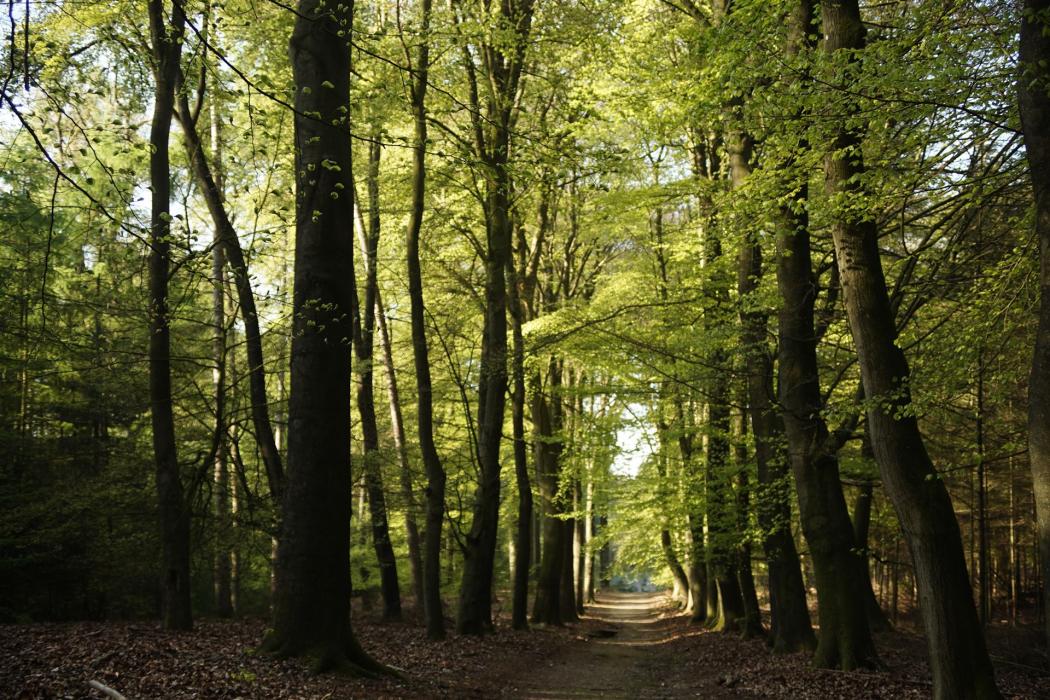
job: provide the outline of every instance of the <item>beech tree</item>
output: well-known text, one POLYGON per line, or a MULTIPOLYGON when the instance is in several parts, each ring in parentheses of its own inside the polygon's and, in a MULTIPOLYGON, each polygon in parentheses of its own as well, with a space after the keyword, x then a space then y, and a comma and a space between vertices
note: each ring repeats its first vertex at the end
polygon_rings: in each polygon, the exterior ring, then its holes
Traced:
POLYGON ((353 16, 353 3, 329 7, 318 0, 301 0, 289 48, 295 82, 296 199, 295 278, 287 475, 282 502, 274 597, 274 627, 263 647, 281 655, 312 654, 318 670, 346 666, 358 672, 373 673, 382 670, 359 646, 350 623, 350 417, 354 239, 350 138, 347 132, 349 112, 350 38, 353 16))

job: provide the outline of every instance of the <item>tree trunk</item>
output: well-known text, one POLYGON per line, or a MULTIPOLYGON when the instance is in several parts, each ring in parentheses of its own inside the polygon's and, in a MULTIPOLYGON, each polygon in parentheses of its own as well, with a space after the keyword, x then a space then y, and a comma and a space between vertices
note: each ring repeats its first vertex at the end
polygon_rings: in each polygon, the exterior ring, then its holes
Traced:
POLYGON ((386 321, 386 313, 380 296, 377 292, 376 303, 376 322, 379 333, 387 384, 391 418, 391 427, 398 461, 400 493, 404 503, 406 535, 412 579, 412 591, 418 606, 422 609, 424 602, 423 565, 421 550, 421 540, 417 520, 419 509, 412 481, 412 473, 408 453, 400 396, 393 359, 392 344, 386 321))
MULTIPOLYGON (((671 572, 676 587, 685 598, 685 603, 688 604, 689 589, 689 581, 685 571, 675 550, 672 537, 666 518, 661 524, 660 540, 665 561, 671 572)), ((667 467, 667 456, 663 451, 670 448, 665 430, 661 430, 661 451, 657 458, 657 467, 661 494, 660 503, 660 510, 664 513, 668 512, 670 505, 666 497, 667 467)))
MULTIPOLYGON (((746 442, 747 428, 747 415, 745 407, 737 412, 736 421, 737 425, 734 444, 736 477, 734 485, 737 531, 741 539, 736 552, 736 568, 743 609, 742 634, 745 639, 764 635, 751 561, 751 543, 748 534, 750 530, 750 479, 748 473, 748 454, 746 442)), ((746 393, 746 385, 741 397, 746 393)))
POLYGON ((568 518, 558 522, 563 531, 562 563, 561 572, 561 584, 559 590, 559 605, 561 612, 561 618, 563 622, 579 622, 579 616, 577 611, 574 581, 574 561, 575 557, 573 544, 575 533, 575 518, 568 518))
POLYGON ((225 302, 224 268, 225 260, 222 247, 216 240, 212 250, 212 292, 214 333, 213 344, 213 384, 215 395, 214 475, 213 496, 215 524, 213 566, 213 589, 216 615, 225 618, 232 616, 231 565, 232 553, 230 543, 232 521, 230 509, 230 479, 228 458, 226 403, 226 352, 227 348, 225 302))
POLYGON ((574 482, 574 511, 577 515, 574 520, 574 544, 573 551, 575 562, 574 570, 575 582, 575 605, 577 616, 583 614, 585 598, 584 579, 586 545, 585 534, 585 522, 583 488, 578 478, 574 482))
MULTIPOLYGON (((708 626, 715 631, 736 630, 744 616, 743 601, 737 577, 735 532, 736 526, 734 508, 731 499, 732 489, 730 477, 729 452, 730 411, 728 377, 721 373, 712 382, 708 412, 708 433, 705 473, 707 485, 707 511, 708 539, 706 551, 709 581, 708 626)), ((725 366, 727 358, 719 351, 714 360, 715 366, 725 366)))
POLYGON ((689 543, 689 556, 687 573, 690 604, 691 608, 690 621, 695 624, 707 623, 709 607, 709 586, 707 560, 707 552, 704 523, 705 519, 706 485, 703 472, 693 458, 692 439, 686 434, 686 413, 680 409, 679 413, 682 424, 682 432, 678 440, 682 463, 682 472, 685 478, 689 543))
POLYGON ((353 274, 354 247, 350 141, 347 129, 349 99, 351 3, 329 8, 320 0, 301 0, 290 44, 290 55, 295 85, 296 222, 290 398, 289 403, 288 464, 277 553, 273 628, 263 648, 283 656, 307 654, 314 657, 315 671, 338 667, 369 675, 385 670, 362 650, 353 633, 350 618, 351 427, 353 274))
MULTIPOLYGON (((527 454, 528 450, 524 430, 524 417, 526 394, 524 375, 524 341, 522 328, 525 309, 521 296, 524 272, 523 264, 515 265, 513 261, 508 267, 508 281, 509 307, 512 326, 512 379, 511 402, 514 464, 518 495, 517 526, 514 539, 515 555, 513 578, 512 628, 517 629, 527 629, 529 579, 532 562, 531 554, 532 542, 533 498, 528 470, 527 454)), ((524 258, 524 238, 521 226, 516 229, 517 244, 520 258, 524 258)))
POLYGON ((482 336, 477 410, 479 479, 475 495, 471 528, 465 537, 464 564, 456 628, 462 634, 480 634, 492 629, 491 604, 500 497, 500 448, 503 430, 507 385, 507 305, 506 268, 511 259, 513 224, 511 215, 512 185, 509 167, 511 138, 518 89, 532 17, 532 0, 508 0, 499 6, 503 41, 480 47, 490 88, 485 125, 477 128, 477 151, 485 170, 486 272, 484 326, 482 336))
POLYGON ((861 486, 855 502, 852 519, 855 543, 861 558, 862 577, 860 594, 864 601, 867 612, 870 628, 874 630, 886 631, 890 629, 890 624, 875 597, 871 582, 871 576, 869 562, 870 557, 868 548, 871 512, 873 496, 873 483, 867 480, 861 486))
POLYGON ((178 115, 183 135, 183 140, 188 159, 211 216, 217 239, 221 244, 223 254, 232 273, 245 331, 245 346, 248 362, 249 391, 251 399, 251 415, 256 440, 266 472, 268 486, 274 503, 280 504, 283 488, 284 470, 269 413, 269 402, 267 397, 264 354, 255 298, 244 253, 226 207, 220 160, 216 159, 213 167, 209 163, 197 126, 197 120, 190 108, 187 91, 180 88, 178 96, 178 115))
MULTIPOLYGON (((864 390, 871 403, 867 415, 874 450, 887 495, 893 503, 913 556, 936 698, 999 698, 972 595, 959 529, 949 494, 927 454, 917 421, 910 409, 909 369, 902 351, 895 344, 895 321, 881 264, 875 221, 844 207, 832 219, 832 234, 847 313, 861 371, 864 390)), ((843 121, 834 136, 825 159, 826 188, 833 201, 861 194, 864 169, 860 135, 843 121)), ((857 0, 824 0, 821 7, 826 51, 831 58, 845 51, 850 63, 858 60, 857 52, 865 47, 865 33, 857 0)))
MULTIPOLYGON (((1050 611, 1050 94, 1050 37, 1048 33, 1049 0, 1025 0, 1020 43, 1020 73, 1018 88, 1021 120, 1033 189, 1036 233, 1039 241, 1041 271, 1039 319, 1029 381, 1028 444, 1036 513, 1040 569, 1043 583, 1043 611, 1050 611)), ((1045 635, 1050 640, 1050 614, 1044 613, 1045 635)))
POLYGON ((153 448, 162 542, 161 607, 163 626, 171 630, 188 630, 192 628, 190 589, 190 513, 185 501, 178 460, 172 399, 171 372, 170 324, 168 301, 171 239, 169 134, 175 108, 175 91, 179 69, 185 16, 180 2, 174 2, 169 24, 163 0, 150 0, 148 9, 155 74, 154 106, 150 134, 151 153, 150 158, 151 220, 149 263, 149 292, 150 298, 149 383, 153 448))
POLYGON ((562 414, 560 403, 561 371, 557 360, 552 357, 549 366, 546 397, 538 385, 533 398, 532 418, 534 426, 536 460, 538 469, 540 493, 545 515, 542 522, 542 543, 539 576, 532 617, 534 623, 560 625, 565 621, 561 604, 564 578, 562 570, 566 562, 565 551, 567 546, 571 551, 571 541, 566 542, 567 531, 558 515, 564 511, 563 494, 559 494, 560 458, 563 447, 561 434, 562 414))
POLYGON ((592 543, 595 533, 594 510, 594 483, 593 476, 587 483, 586 495, 584 541, 586 545, 584 552, 584 571, 583 576, 584 604, 588 605, 595 601, 595 579, 594 564, 595 556, 593 550, 592 543))
MULTIPOLYGON (((805 182, 795 183, 794 202, 781 208, 778 236, 778 285, 783 302, 779 314, 779 370, 780 396, 790 461, 798 495, 801 525, 810 549, 818 600, 820 631, 815 657, 816 666, 846 670, 878 664, 863 603, 855 593, 861 586, 860 562, 855 552, 851 524, 839 477, 837 456, 839 443, 831 438, 821 413, 823 407, 816 351, 818 340, 813 311, 818 285, 812 270, 807 206, 808 192, 805 182)), ((814 9, 812 0, 799 0, 791 18, 787 53, 791 56, 813 48, 811 38, 814 9)))
POLYGON ((366 279, 364 308, 360 308, 356 284, 352 285, 354 345, 357 362, 357 403, 360 416, 364 450, 364 478, 370 510, 373 545, 376 555, 380 573, 380 584, 384 607, 383 618, 387 620, 401 619, 401 603, 396 561, 390 538, 385 494, 383 485, 374 394, 374 335, 378 293, 377 258, 381 224, 379 205, 379 172, 382 145, 375 134, 369 149, 368 187, 369 219, 365 260, 366 279))
MULTIPOLYGON (((757 240, 748 240, 741 247, 738 260, 738 295, 743 306, 741 313, 742 343, 745 354, 746 393, 748 410, 754 439, 758 485, 757 520, 763 534, 763 548, 767 561, 771 624, 769 642, 775 652, 782 653, 815 648, 816 641, 810 621, 799 559, 790 529, 791 517, 790 495, 787 488, 788 467, 783 448, 783 423, 774 406, 775 391, 772 354, 767 341, 767 313, 750 309, 763 272, 761 247, 757 240)), ((729 140, 731 176, 734 188, 740 187, 750 174, 751 137, 738 131, 729 140)))
POLYGON ((445 635, 444 611, 441 596, 441 570, 440 566, 446 475, 434 442, 432 386, 425 321, 425 312, 419 251, 419 241, 423 218, 426 175, 427 114, 425 101, 429 66, 429 29, 431 0, 421 0, 421 40, 417 48, 416 64, 411 87, 411 98, 414 121, 412 187, 412 200, 408 225, 406 252, 414 363, 417 387, 418 438, 427 479, 425 533, 423 564, 424 608, 428 637, 433 640, 443 639, 445 635))

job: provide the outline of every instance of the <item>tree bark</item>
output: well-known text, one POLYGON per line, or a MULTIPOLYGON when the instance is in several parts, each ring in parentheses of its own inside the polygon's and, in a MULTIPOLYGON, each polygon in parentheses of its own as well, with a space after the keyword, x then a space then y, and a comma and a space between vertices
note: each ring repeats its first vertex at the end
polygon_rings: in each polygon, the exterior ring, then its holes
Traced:
MULTIPOLYGON (((747 408, 741 407, 737 413, 734 447, 736 475, 734 481, 736 524, 737 533, 740 538, 736 553, 736 572, 742 599, 743 615, 741 629, 744 639, 764 636, 764 632, 751 563, 750 518, 750 486, 747 443, 747 408)), ((740 397, 743 400, 746 393, 745 385, 740 397)))
POLYGON ((230 508, 230 479, 228 458, 226 402, 226 358, 227 346, 224 272, 225 258, 222 247, 217 240, 213 242, 212 257, 212 311, 214 328, 213 347, 213 384, 215 395, 214 477, 213 496, 215 524, 215 549, 213 557, 213 589, 216 614, 220 617, 231 617, 233 613, 231 577, 232 553, 230 543, 232 523, 230 508))
POLYGON ((854 506, 852 520, 855 543, 860 554, 863 575, 861 583, 862 587, 860 594, 865 600, 865 607, 867 611, 870 629, 877 631, 888 631, 890 627, 889 621, 876 599, 872 585, 869 561, 869 535, 872 503, 873 497, 873 482, 867 481, 861 485, 854 506))
MULTIPOLYGON (((1043 611, 1050 611, 1050 94, 1050 37, 1047 32, 1050 21, 1050 2, 1046 0, 1025 0, 1020 35, 1020 71, 1018 87, 1021 120, 1033 189, 1036 233, 1039 241, 1040 259, 1040 304, 1035 346, 1029 379, 1028 444, 1036 512, 1040 568, 1043 582, 1043 611)), ((1044 632, 1050 640, 1050 613, 1044 613, 1044 632)))
POLYGON ((296 220, 290 398, 289 403, 288 464, 277 553, 273 628, 263 647, 282 656, 309 654, 317 671, 338 668, 370 675, 385 669, 364 652, 353 633, 350 617, 351 432, 353 272, 354 248, 350 139, 348 134, 350 47, 353 3, 328 6, 322 0, 301 0, 289 48, 295 86, 296 220))
POLYGON ((175 92, 179 68, 185 17, 181 3, 173 2, 170 20, 166 17, 164 0, 150 0, 148 8, 155 80, 154 105, 150 135, 151 232, 148 269, 150 302, 149 382, 153 448, 162 542, 161 609, 164 629, 187 630, 192 628, 190 589, 190 514, 185 500, 178 459, 172 399, 170 329, 168 298, 171 240, 170 211, 171 184, 169 146, 170 129, 175 109, 175 92))
MULTIPOLYGON (((947 489, 932 465, 910 404, 909 386, 910 374, 903 352, 897 347, 894 316, 882 268, 874 220, 844 207, 832 219, 832 234, 846 309, 870 408, 867 414, 873 447, 887 495, 891 499, 911 549, 934 682, 934 698, 999 698, 972 595, 958 525, 947 489)), ((834 202, 863 192, 864 167, 861 136, 843 121, 834 134, 825 159, 826 190, 834 202)), ((858 52, 865 47, 865 33, 857 0, 823 0, 824 49, 833 61, 845 56, 846 70, 859 60, 858 52)))
POLYGON ((381 297, 377 292, 376 305, 376 322, 379 333, 384 366, 386 376, 391 418, 391 428, 398 461, 400 493, 404 504, 406 533, 414 597, 422 610, 424 603, 423 562, 421 550, 421 540, 417 520, 419 509, 412 481, 412 475, 407 446, 400 396, 393 359, 392 344, 386 321, 386 314, 381 297))

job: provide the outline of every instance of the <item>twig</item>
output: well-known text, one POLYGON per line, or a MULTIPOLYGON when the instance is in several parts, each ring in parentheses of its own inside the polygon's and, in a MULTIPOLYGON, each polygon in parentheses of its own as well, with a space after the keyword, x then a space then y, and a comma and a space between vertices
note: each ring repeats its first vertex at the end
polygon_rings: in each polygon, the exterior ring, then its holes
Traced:
POLYGON ((114 700, 127 700, 126 697, 117 691, 95 680, 88 681, 89 686, 101 692, 108 697, 114 700))

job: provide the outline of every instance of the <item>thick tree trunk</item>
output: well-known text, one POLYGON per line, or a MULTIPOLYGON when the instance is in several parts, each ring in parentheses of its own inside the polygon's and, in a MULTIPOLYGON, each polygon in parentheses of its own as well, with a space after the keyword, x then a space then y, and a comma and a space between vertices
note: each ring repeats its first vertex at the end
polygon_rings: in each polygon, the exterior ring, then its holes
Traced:
POLYGON ((878 663, 868 624, 863 598, 855 593, 862 588, 861 563, 855 552, 852 528, 839 477, 838 462, 821 413, 822 403, 819 385, 813 312, 816 284, 811 268, 808 227, 805 215, 785 211, 781 213, 789 223, 779 235, 778 283, 784 302, 780 312, 780 393, 791 465, 798 493, 802 529, 810 548, 817 588, 820 632, 815 661, 819 666, 849 669, 878 663))
POLYGON ((190 515, 184 496, 177 454, 171 383, 170 323, 168 301, 171 238, 169 134, 175 108, 175 91, 181 56, 182 37, 185 19, 181 4, 174 1, 170 21, 166 16, 163 0, 150 0, 148 9, 155 74, 154 106, 150 135, 151 224, 149 262, 149 384, 155 476, 160 518, 162 551, 161 600, 163 627, 174 630, 192 629, 190 590, 190 515))
MULTIPOLYGON (((818 284, 812 272, 807 210, 808 191, 804 183, 798 183, 793 205, 781 207, 778 237, 777 281, 783 302, 779 314, 779 368, 780 396, 791 467, 795 480, 803 532, 810 549, 817 592, 820 632, 814 662, 820 667, 848 669, 879 664, 861 597, 855 594, 861 585, 860 561, 855 552, 850 518, 839 479, 836 442, 831 439, 821 413, 823 407, 816 351, 818 337, 814 322, 814 304, 818 284)), ((799 0, 792 15, 787 52, 791 56, 813 48, 811 38, 814 9, 812 0, 799 0)))
POLYGON ((509 146, 509 129, 499 129, 493 147, 500 156, 492 160, 494 175, 489 185, 487 200, 487 240, 485 317, 481 352, 477 415, 478 434, 477 457, 480 470, 474 503, 471 530, 466 534, 465 558, 456 629, 462 634, 480 634, 492 628, 491 609, 492 587, 500 498, 500 448, 503 430, 507 384, 507 296, 505 272, 509 261, 512 226, 510 215, 510 182, 506 157, 509 146))
MULTIPOLYGON (((909 370, 905 357, 895 342, 895 322, 881 263, 874 220, 844 206, 832 220, 832 233, 845 304, 858 357, 865 393, 871 402, 867 415, 873 447, 887 495, 892 501, 909 544, 916 574, 921 610, 928 642, 935 698, 999 698, 973 599, 958 525, 947 489, 936 473, 925 447, 916 419, 910 409, 909 370)), ((860 136, 843 122, 834 136, 825 159, 826 189, 834 202, 861 193, 864 170, 860 136)), ((858 60, 857 52, 865 47, 865 33, 857 0, 826 0, 821 4, 826 53, 836 59, 841 51, 850 63, 858 60)))
POLYGON ((353 633, 350 620, 351 427, 353 274, 354 247, 350 141, 348 133, 351 3, 329 7, 320 0, 301 0, 289 48, 295 86, 296 220, 291 377, 289 407, 288 466, 278 542, 273 629, 263 647, 280 655, 311 655, 316 669, 343 668, 371 675, 384 669, 361 649, 353 633))
MULTIPOLYGON (((1021 120, 1033 188, 1035 211, 1035 226, 1040 248, 1040 305, 1035 347, 1029 381, 1028 444, 1036 511, 1040 567, 1043 581, 1043 611, 1050 611, 1050 94, 1050 37, 1048 31, 1050 4, 1047 0, 1025 0, 1020 38, 1020 73, 1018 85, 1021 120)), ((1050 613, 1044 612, 1045 634, 1050 640, 1050 613)))
POLYGON ((369 221, 365 262, 366 278, 364 307, 360 309, 356 284, 352 285, 354 308, 354 345, 357 362, 357 404, 360 417, 364 451, 364 477, 371 517, 372 540, 380 572, 380 584, 384 607, 383 618, 387 620, 401 619, 401 603, 396 561, 390 537, 379 447, 379 438, 374 395, 374 336, 378 294, 377 258, 381 224, 379 205, 379 172, 381 153, 381 145, 376 135, 370 145, 368 179, 369 221))

